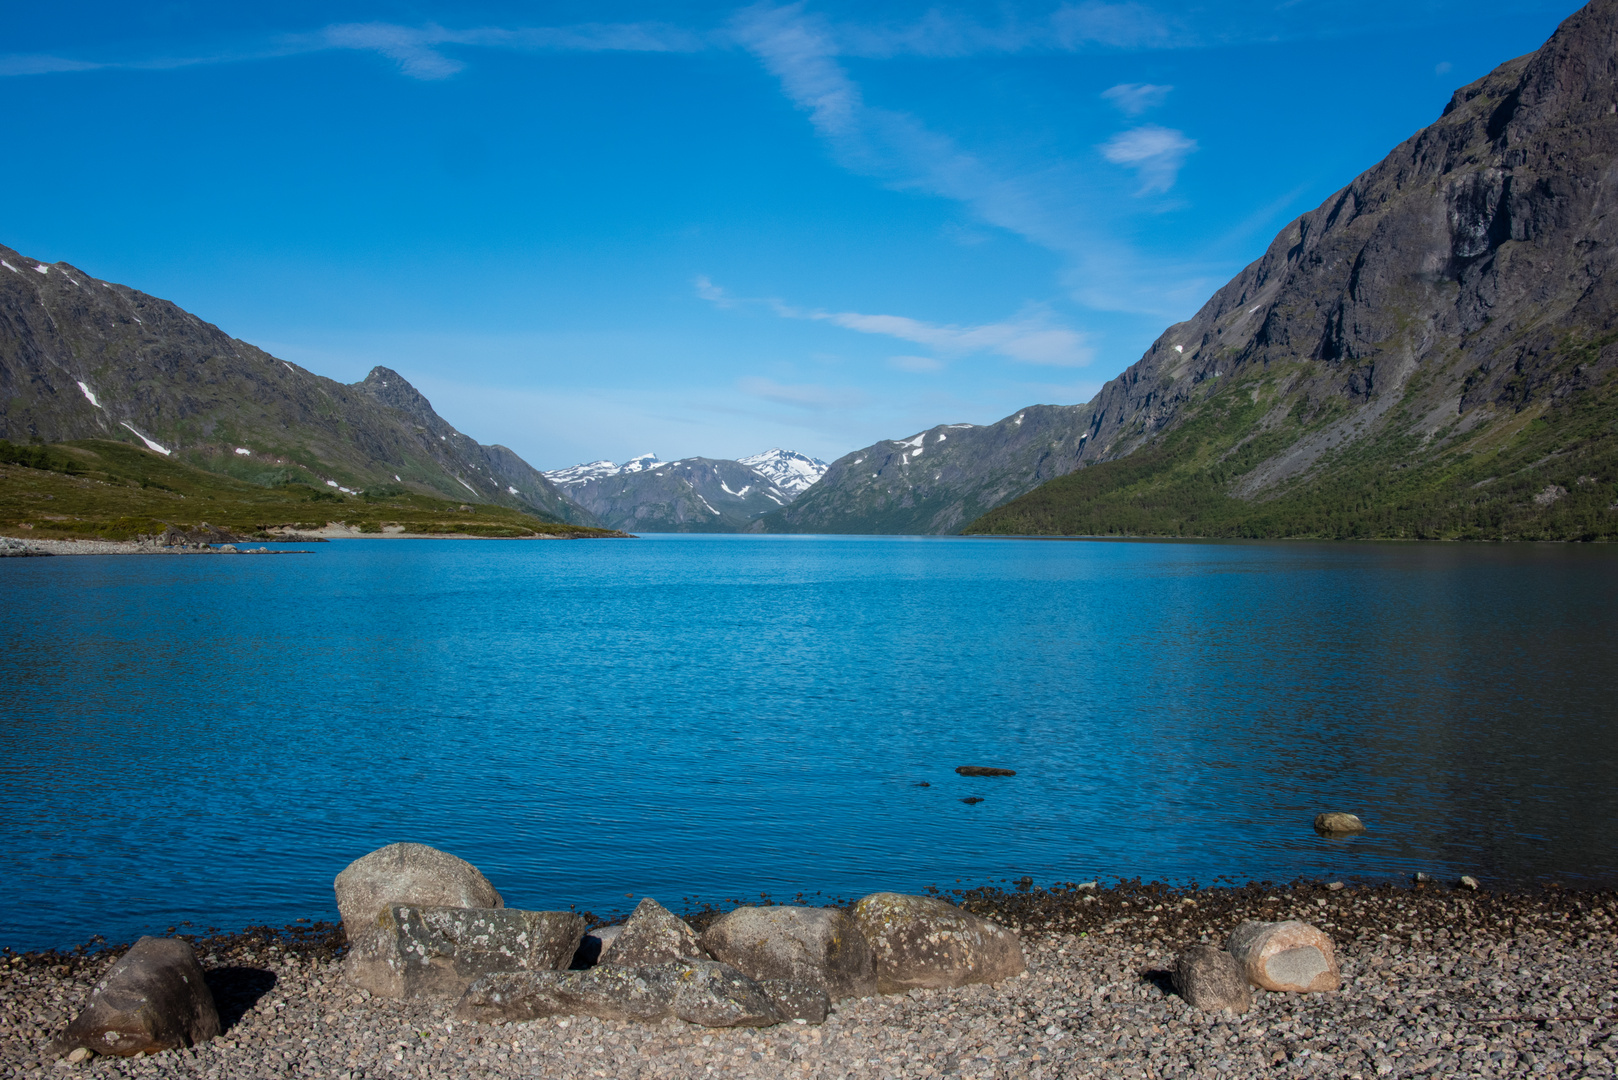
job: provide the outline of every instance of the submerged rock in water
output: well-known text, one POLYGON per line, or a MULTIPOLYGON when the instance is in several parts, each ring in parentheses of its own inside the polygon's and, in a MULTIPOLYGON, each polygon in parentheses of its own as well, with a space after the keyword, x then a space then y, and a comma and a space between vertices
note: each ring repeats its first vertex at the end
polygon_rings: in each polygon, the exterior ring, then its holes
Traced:
POLYGON ((1304 993, 1338 990, 1342 982, 1331 938, 1315 927, 1299 921, 1265 922, 1248 920, 1242 923, 1232 932, 1227 944, 1228 950, 1241 964, 1249 982, 1266 990, 1304 993))
POLYGON ((502 908, 420 907, 397 904, 378 917, 376 926, 352 944, 343 967, 348 982, 379 995, 388 997, 457 996, 479 978, 490 973, 526 970, 554 970, 567 967, 577 952, 585 927, 583 917, 568 912, 534 912, 502 908))
POLYGON ((994 767, 976 766, 960 766, 955 769, 956 773, 963 776, 978 777, 1002 777, 1015 776, 1016 772, 1010 769, 994 767))
POLYGON ((877 991, 874 958, 870 946, 854 920, 840 908, 780 907, 740 907, 714 922, 699 939, 708 954, 760 982, 803 984, 817 988, 834 1000, 869 996, 877 991))
POLYGON ((215 1003, 191 946, 181 939, 141 937, 95 986, 85 1007, 50 1048, 59 1055, 79 1047, 97 1054, 126 1057, 192 1046, 215 1038, 222 1030, 215 1003))
POLYGON ((1334 811, 1318 814, 1314 821, 1315 831, 1329 835, 1342 835, 1366 832, 1365 826, 1355 814, 1334 811))
POLYGON ((1021 973, 1027 969, 1020 942, 1013 932, 936 898, 877 892, 860 900, 854 905, 853 918, 872 949, 879 992, 898 993, 915 988, 943 988, 998 981, 1021 973))

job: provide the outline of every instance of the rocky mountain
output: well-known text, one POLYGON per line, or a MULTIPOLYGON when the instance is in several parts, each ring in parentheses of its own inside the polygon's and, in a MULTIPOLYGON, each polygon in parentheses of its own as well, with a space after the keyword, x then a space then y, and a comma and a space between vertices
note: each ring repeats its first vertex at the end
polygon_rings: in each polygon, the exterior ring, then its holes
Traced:
POLYGON ((1142 357, 1083 407, 1027 411, 985 429, 941 429, 848 454, 803 499, 754 526, 783 531, 958 531, 975 509, 1002 503, 964 531, 997 533, 1618 539, 1618 282, 1610 274, 1618 252, 1618 75, 1618 0, 1597 0, 1566 20, 1546 45, 1457 91, 1439 119, 1276 237, 1264 255, 1217 292, 1192 319, 1169 328, 1142 357), (936 435, 985 440, 981 457, 958 450, 952 473, 936 435))
POLYGON ((1276 237, 1265 254, 1219 291, 1191 320, 1173 327, 1095 398, 1080 470, 988 515, 973 531, 1018 532, 1529 538, 1618 537, 1618 240, 1618 16, 1618 0, 1597 0, 1566 20, 1546 45, 1456 92, 1439 119, 1276 237))
POLYGON ((19 442, 110 438, 139 444, 195 466, 265 485, 300 481, 350 494, 389 483, 404 490, 526 510, 548 520, 594 525, 595 518, 563 496, 556 486, 505 446, 483 446, 439 417, 424 396, 394 371, 378 366, 362 382, 348 385, 324 378, 236 339, 169 302, 92 276, 66 263, 45 264, 0 245, 0 437, 19 442))
POLYGON ((601 520, 626 523, 610 527, 646 532, 738 532, 763 514, 792 502, 793 494, 776 485, 768 476, 738 461, 697 457, 662 463, 649 453, 618 466, 607 460, 546 473, 574 500, 601 520))
POLYGON ((791 505, 769 513, 750 526, 750 531, 809 533, 900 533, 933 534, 958 532, 983 513, 1077 467, 1090 414, 1086 406, 1032 406, 991 425, 950 424, 936 427, 901 440, 886 440, 836 459, 819 481, 791 505))
POLYGON ((813 485, 824 475, 828 467, 824 461, 799 453, 778 448, 773 448, 762 453, 738 459, 741 464, 748 466, 774 482, 779 489, 796 497, 813 485))

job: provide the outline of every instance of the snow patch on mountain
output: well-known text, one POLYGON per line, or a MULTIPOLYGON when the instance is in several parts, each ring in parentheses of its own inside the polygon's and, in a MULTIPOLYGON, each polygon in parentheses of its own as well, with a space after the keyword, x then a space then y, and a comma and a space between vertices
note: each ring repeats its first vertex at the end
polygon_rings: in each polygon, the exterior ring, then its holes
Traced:
POLYGON ((826 462, 799 453, 776 448, 761 453, 738 459, 741 464, 748 466, 773 482, 778 488, 794 497, 800 494, 823 476, 828 467, 826 462))

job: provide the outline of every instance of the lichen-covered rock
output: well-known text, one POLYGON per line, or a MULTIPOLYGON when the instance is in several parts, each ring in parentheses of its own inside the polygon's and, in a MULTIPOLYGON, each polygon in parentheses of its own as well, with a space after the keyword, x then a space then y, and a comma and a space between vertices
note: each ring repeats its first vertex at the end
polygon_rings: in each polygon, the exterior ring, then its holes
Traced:
POLYGON ((650 1022, 674 1018, 710 1027, 765 1026, 781 1022, 783 1016, 762 986, 725 964, 699 960, 633 967, 605 963, 586 970, 554 972, 527 971, 492 974, 472 983, 457 1004, 455 1014, 458 1018, 485 1022, 530 1020, 551 1016, 585 1015, 602 1019, 650 1022))
POLYGON ((1189 1005, 1207 1011, 1232 1010, 1238 1013, 1246 1012, 1252 1005, 1251 989, 1242 966, 1230 953, 1211 945, 1192 945, 1181 953, 1174 964, 1173 981, 1175 988, 1189 1005))
POLYGON ((370 930, 384 909, 401 904, 422 907, 504 908, 503 898, 472 864, 445 852, 417 843, 395 843, 360 857, 338 874, 334 882, 337 905, 350 942, 370 930))
POLYGON ((221 1029, 215 1003, 191 946, 184 940, 146 936, 139 939, 93 988, 86 1006, 53 1043, 50 1051, 62 1055, 81 1047, 99 1055, 128 1056, 196 1045, 216 1037, 221 1029))
POLYGON ((372 928, 352 943, 344 965, 345 978, 352 984, 386 997, 459 996, 474 980, 493 972, 564 969, 572 962, 584 933, 584 920, 576 914, 561 912, 533 912, 501 908, 423 907, 395 905, 381 912, 372 928))
POLYGON ((1249 920, 1242 923, 1230 934, 1227 950, 1240 963, 1249 982, 1267 990, 1285 992, 1321 992, 1338 990, 1342 982, 1332 940, 1317 928, 1299 921, 1263 922, 1249 920))
POLYGON ((813 1024, 823 1023, 830 1012, 831 998, 823 987, 788 980, 762 979, 759 984, 781 1015, 783 1020, 801 1020, 813 1024))
POLYGON ((699 939, 708 954, 759 981, 772 980, 819 986, 832 1000, 869 996, 878 990, 872 949, 853 919, 841 909, 784 906, 738 908, 715 921, 699 939))
POLYGON ((694 929, 649 896, 641 900, 614 940, 603 948, 598 963, 630 967, 639 967, 695 959, 709 959, 694 929))
POLYGON ((935 898, 880 892, 861 899, 853 908, 853 919, 871 947, 879 992, 898 993, 914 988, 943 988, 998 981, 1021 973, 1027 969, 1020 941, 1011 931, 935 898))

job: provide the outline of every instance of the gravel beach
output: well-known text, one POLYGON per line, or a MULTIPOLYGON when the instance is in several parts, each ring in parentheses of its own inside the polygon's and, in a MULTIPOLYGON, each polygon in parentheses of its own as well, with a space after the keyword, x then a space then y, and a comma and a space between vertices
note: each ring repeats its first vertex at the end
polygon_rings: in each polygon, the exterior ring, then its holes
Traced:
POLYGON ((135 1059, 93 1058, 73 1065, 45 1055, 46 1044, 79 1007, 119 950, 0 956, 0 1077, 87 1075, 228 1080, 252 1077, 628 1077, 1163 1077, 1614 1076, 1618 1052, 1618 956, 1613 935, 1618 893, 1548 889, 1531 893, 1470 892, 1437 885, 1330 888, 1322 883, 1191 890, 1127 884, 1111 888, 979 889, 950 897, 1019 931, 1028 954, 1029 972, 1000 984, 846 1001, 820 1026, 791 1023, 767 1029, 717 1030, 676 1022, 655 1025, 560 1019, 491 1026, 452 1021, 449 1003, 419 1004, 372 998, 346 985, 340 975, 341 930, 319 925, 193 939, 219 1005, 226 1033, 205 1046, 135 1059), (1345 979, 1342 991, 1308 996, 1256 992, 1254 1009, 1241 1016, 1193 1011, 1170 988, 1168 969, 1178 948, 1204 940, 1219 942, 1242 918, 1306 919, 1336 939, 1345 979))

